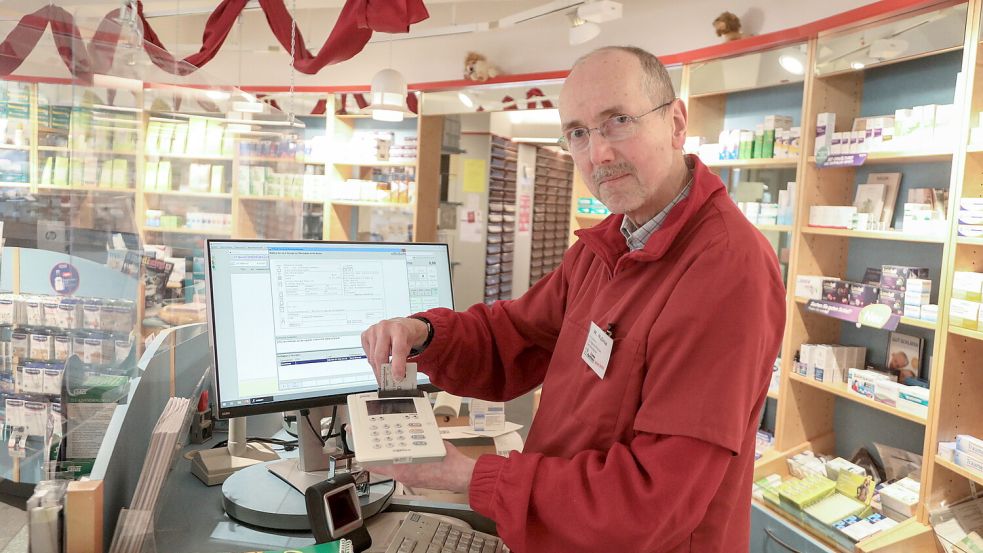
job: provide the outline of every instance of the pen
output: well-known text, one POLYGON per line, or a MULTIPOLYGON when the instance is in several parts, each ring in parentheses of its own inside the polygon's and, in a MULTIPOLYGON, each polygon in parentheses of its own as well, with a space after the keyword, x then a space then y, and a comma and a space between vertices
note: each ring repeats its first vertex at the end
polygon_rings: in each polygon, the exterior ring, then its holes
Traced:
POLYGON ((606 333, 609 337, 614 338, 615 324, 613 323, 608 323, 606 333))

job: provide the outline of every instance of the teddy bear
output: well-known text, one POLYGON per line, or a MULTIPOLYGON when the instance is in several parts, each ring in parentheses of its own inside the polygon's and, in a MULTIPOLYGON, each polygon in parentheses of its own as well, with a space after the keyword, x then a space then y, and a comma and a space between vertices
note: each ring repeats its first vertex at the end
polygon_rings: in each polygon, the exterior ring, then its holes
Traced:
POLYGON ((726 43, 727 42, 743 38, 741 31, 741 23, 739 17, 732 13, 725 11, 718 16, 713 22, 716 33, 718 37, 723 37, 726 43))
POLYGON ((473 52, 469 52, 465 60, 465 64, 464 77, 469 80, 483 82, 500 74, 498 68, 488 62, 485 56, 481 54, 473 52))

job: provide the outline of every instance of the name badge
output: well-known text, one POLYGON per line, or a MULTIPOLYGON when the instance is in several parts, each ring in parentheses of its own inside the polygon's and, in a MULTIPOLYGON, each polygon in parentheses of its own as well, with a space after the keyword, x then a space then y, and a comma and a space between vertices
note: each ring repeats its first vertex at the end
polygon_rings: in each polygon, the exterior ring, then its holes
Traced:
POLYGON ((598 326, 592 322, 590 326, 582 354, 582 358, 598 376, 599 378, 603 379, 605 375, 612 350, 613 344, 613 339, 598 326))

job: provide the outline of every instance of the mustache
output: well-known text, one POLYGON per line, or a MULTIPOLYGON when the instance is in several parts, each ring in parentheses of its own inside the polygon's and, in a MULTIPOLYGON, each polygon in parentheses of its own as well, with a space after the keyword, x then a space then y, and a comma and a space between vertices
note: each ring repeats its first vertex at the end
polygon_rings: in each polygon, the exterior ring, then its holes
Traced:
POLYGON ((635 167, 629 162, 624 161, 613 164, 606 165, 596 168, 592 173, 591 177, 594 183, 598 185, 608 179, 626 174, 635 175, 635 167))

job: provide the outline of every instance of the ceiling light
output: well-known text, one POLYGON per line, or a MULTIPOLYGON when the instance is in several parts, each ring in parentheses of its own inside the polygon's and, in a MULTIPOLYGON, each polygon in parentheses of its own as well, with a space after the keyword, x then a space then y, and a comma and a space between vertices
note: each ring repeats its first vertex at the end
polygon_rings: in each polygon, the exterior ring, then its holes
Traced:
POLYGON ((857 61, 855 61, 851 63, 850 67, 855 70, 861 70, 865 68, 865 64, 861 62, 857 61))
POLYGON ((230 98, 230 94, 227 92, 219 90, 208 90, 206 93, 207 97, 213 100, 220 101, 226 100, 230 98))
POLYGON ((398 71, 391 69, 383 69, 374 76, 371 85, 371 104, 366 108, 372 114, 372 118, 376 120, 394 122, 402 121, 404 116, 408 111, 406 104, 407 86, 404 78, 398 71))
POLYGON ((791 54, 784 54, 779 57, 779 63, 783 69, 792 74, 797 75, 803 75, 805 71, 804 62, 798 57, 791 54))
POLYGON ((588 1, 577 8, 577 15, 585 21, 593 23, 602 23, 619 19, 622 17, 622 4, 611 0, 595 0, 593 1, 588 1))
POLYGON ((585 43, 593 39, 599 35, 601 30, 598 24, 586 21, 578 16, 576 12, 570 12, 568 16, 571 22, 571 26, 568 33, 569 44, 573 46, 585 43))
POLYGON ((473 109, 475 104, 473 100, 470 95, 462 91, 458 93, 458 98, 463 105, 469 109, 473 109))

